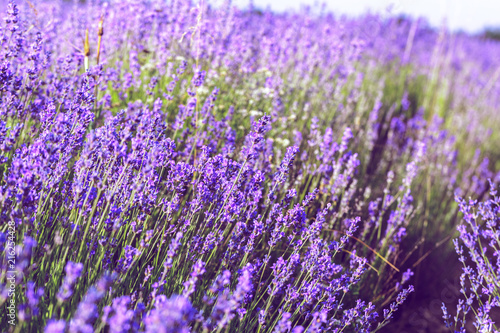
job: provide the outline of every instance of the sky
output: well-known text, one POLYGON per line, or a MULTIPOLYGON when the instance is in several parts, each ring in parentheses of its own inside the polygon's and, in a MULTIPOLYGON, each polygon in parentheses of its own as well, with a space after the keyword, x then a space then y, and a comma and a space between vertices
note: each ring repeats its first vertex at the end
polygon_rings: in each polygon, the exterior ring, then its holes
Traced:
MULTIPOLYGON (((441 27, 445 18, 446 25, 449 29, 454 31, 461 30, 473 33, 482 31, 485 27, 494 28, 500 28, 500 0, 324 0, 328 9, 338 14, 345 14, 351 16, 356 16, 369 11, 373 13, 379 13, 383 15, 394 14, 394 15, 403 14, 409 15, 413 17, 426 17, 432 27, 441 27)), ((259 8, 265 8, 269 7, 275 11, 282 11, 288 9, 299 9, 302 3, 313 4, 315 0, 253 0, 254 5, 259 8)), ((233 4, 242 7, 247 6, 250 0, 233 0, 233 4)))

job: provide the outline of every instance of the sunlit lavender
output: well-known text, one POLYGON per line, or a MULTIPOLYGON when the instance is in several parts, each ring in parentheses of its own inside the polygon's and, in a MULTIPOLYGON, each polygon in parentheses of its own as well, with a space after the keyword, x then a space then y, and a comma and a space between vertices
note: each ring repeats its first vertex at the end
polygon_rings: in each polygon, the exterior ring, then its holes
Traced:
POLYGON ((0 43, 0 244, 2 251, 0 274, 0 332, 282 332, 397 332, 404 326, 406 311, 418 305, 419 297, 436 282, 430 267, 461 280, 460 297, 452 307, 443 303, 436 332, 500 332, 500 200, 497 192, 500 182, 500 42, 431 28, 425 21, 372 15, 351 19, 306 9, 282 14, 207 1, 145 0, 67 2, 66 1, 9 1, 1 4, 0 43), (445 254, 454 259, 443 263, 445 254))

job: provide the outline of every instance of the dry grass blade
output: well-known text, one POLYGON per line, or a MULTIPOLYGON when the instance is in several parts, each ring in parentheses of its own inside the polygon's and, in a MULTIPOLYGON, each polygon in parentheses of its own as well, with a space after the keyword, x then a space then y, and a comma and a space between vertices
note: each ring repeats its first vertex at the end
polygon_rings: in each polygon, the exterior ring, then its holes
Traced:
POLYGON ((420 263, 424 260, 435 250, 448 241, 452 238, 455 231, 453 233, 447 236, 443 239, 435 244, 434 248, 429 250, 414 263, 412 267, 413 268, 417 267, 420 263))
POLYGON ((325 229, 329 231, 338 232, 344 234, 360 243, 371 251, 375 254, 387 264, 391 267, 398 272, 400 272, 400 270, 391 263, 376 251, 367 244, 358 238, 354 236, 350 236, 345 233, 345 232, 337 230, 331 229, 325 229))
MULTIPOLYGON (((367 265, 377 273, 377 275, 379 275, 379 271, 370 264, 367 261, 367 265)), ((341 250, 352 255, 357 256, 355 257, 361 258, 350 251, 343 249, 341 250)))

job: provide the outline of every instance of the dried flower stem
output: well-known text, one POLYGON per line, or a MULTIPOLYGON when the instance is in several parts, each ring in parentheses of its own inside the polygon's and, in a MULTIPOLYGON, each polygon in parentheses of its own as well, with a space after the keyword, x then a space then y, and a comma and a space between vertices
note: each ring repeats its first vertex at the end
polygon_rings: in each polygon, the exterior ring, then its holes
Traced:
POLYGON ((86 72, 89 68, 89 58, 90 54, 89 37, 89 33, 88 29, 86 29, 84 43, 84 67, 86 72))
POLYGON ((100 59, 101 44, 103 33, 103 19, 101 16, 98 26, 98 41, 97 54, 97 58, 96 59, 98 65, 100 61, 100 59))

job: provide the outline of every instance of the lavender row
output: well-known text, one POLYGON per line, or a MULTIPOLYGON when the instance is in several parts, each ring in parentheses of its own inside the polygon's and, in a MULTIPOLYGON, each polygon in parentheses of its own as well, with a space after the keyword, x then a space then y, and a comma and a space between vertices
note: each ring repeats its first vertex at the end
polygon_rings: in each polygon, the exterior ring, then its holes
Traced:
MULTIPOLYGON (((408 284, 417 266, 412 250, 445 236, 458 224, 456 194, 481 198, 499 178, 494 160, 499 134, 488 130, 500 119, 491 111, 498 107, 498 83, 492 70, 498 67, 495 44, 427 28, 424 22, 369 16, 354 20, 307 12, 279 14, 185 2, 131 1, 108 4, 91 1, 83 5, 58 2, 9 3, 0 33, 0 141, 1 145, 0 236, 6 254, 2 263, 0 302, 6 308, 9 302, 7 272, 15 270, 17 329, 52 332, 209 332, 322 332, 373 332, 385 326, 415 287, 408 284), (16 230, 15 266, 8 267, 9 226, 16 230), (483 52, 477 58, 471 49, 483 52)), ((4 316, 0 325, 14 331, 4 316)))

